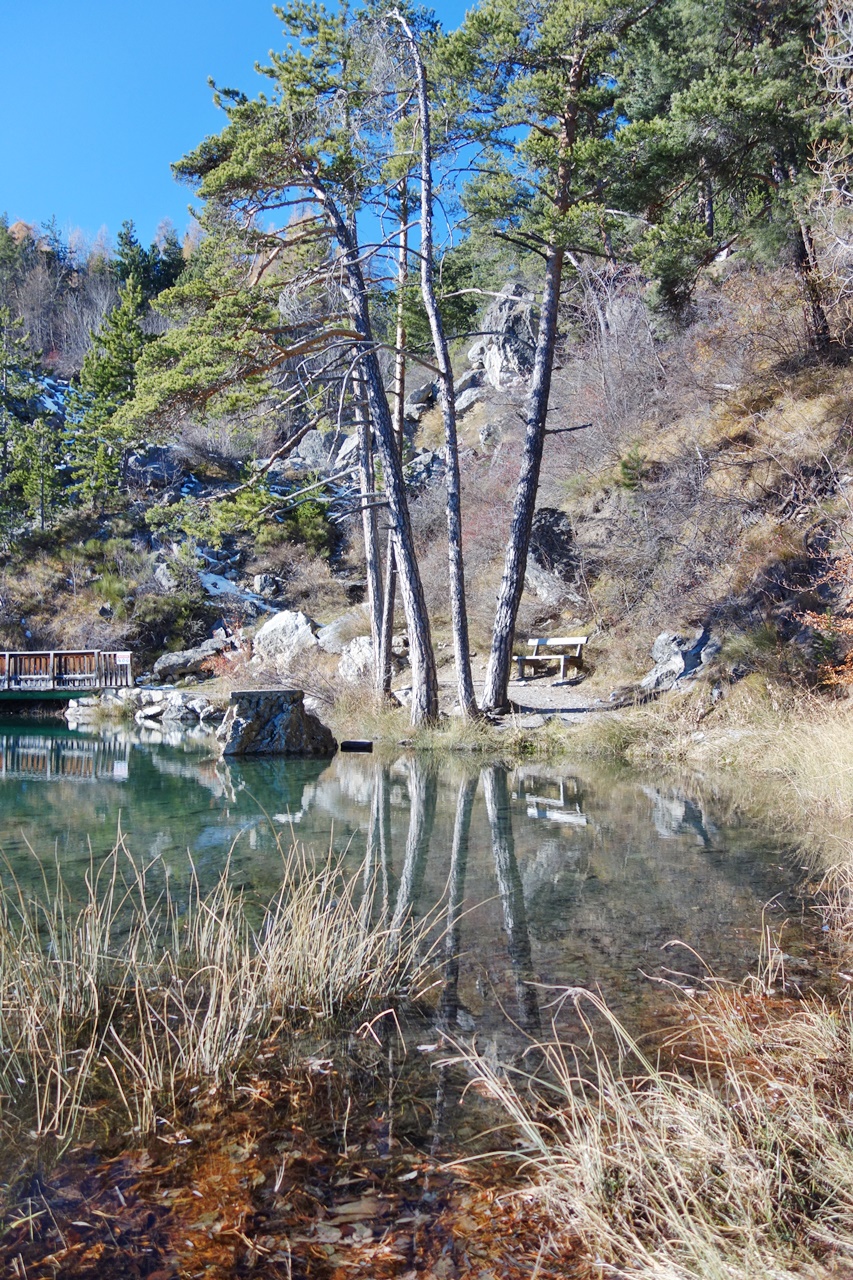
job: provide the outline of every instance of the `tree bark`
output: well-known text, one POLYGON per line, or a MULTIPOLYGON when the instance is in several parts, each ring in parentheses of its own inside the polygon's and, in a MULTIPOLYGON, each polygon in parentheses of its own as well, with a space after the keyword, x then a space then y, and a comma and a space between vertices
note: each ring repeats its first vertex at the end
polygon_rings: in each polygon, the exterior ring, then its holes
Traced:
POLYGON ((811 228, 801 220, 798 220, 794 264, 801 288, 806 326, 810 344, 816 352, 825 352, 831 344, 831 329, 821 295, 820 276, 811 228))
POLYGON ((374 686, 378 694, 382 694, 382 669, 380 661, 383 609, 383 593, 377 520, 376 516, 372 434, 364 403, 360 373, 356 372, 354 378, 353 397, 359 445, 359 475, 362 510, 362 521, 366 563, 368 604, 374 657, 373 670, 374 686))
MULTIPOLYGON (((543 298, 526 413, 526 433, 502 580, 498 595, 492 641, 483 696, 483 710, 502 711, 508 708, 508 691, 516 620, 523 589, 544 444, 555 348, 565 249, 556 237, 547 250, 543 298)), ((560 154, 553 201, 555 212, 561 216, 567 213, 571 203, 572 155, 577 137, 581 87, 588 49, 579 29, 574 38, 575 51, 570 62, 560 133, 560 154)))
MULTIPOLYGON (((408 275, 408 203, 406 179, 400 183, 400 224, 397 281, 398 295, 396 316, 394 405, 393 426, 399 454, 402 461, 406 375, 406 341, 404 291, 408 275)), ((383 605, 381 662, 382 670, 382 693, 390 696, 393 675, 392 664, 392 651, 397 582, 396 556, 393 532, 389 531, 387 547, 385 583, 383 605)))
POLYGON ((446 516, 448 535, 449 584, 458 697, 463 715, 467 717, 478 714, 471 670, 462 542, 461 490, 453 375, 448 346, 434 287, 433 254, 433 209, 431 120, 425 68, 417 42, 407 21, 397 10, 393 15, 402 28, 415 66, 421 137, 421 291, 429 322, 439 375, 438 396, 443 418, 446 459, 446 516))
POLYGON ((366 287, 359 259, 358 245, 341 212, 310 166, 305 166, 302 174, 327 217, 340 251, 342 267, 341 286, 353 327, 362 339, 357 348, 370 419, 375 434, 383 469, 391 527, 394 533, 401 592, 409 633, 413 688, 411 708, 412 725, 435 722, 438 714, 438 685, 428 614, 418 567, 400 457, 396 448, 392 418, 374 343, 366 287))
POLYGON ((503 712, 507 707, 516 618, 522 595, 545 438, 546 421, 552 374, 564 253, 562 247, 554 246, 548 252, 544 292, 526 415, 526 433, 502 580, 498 595, 492 642, 483 697, 483 710, 503 712))

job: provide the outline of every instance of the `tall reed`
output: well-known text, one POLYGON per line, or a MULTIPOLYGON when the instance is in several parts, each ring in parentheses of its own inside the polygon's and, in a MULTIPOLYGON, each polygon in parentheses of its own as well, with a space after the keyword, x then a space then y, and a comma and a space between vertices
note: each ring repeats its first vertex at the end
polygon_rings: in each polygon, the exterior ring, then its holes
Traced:
POLYGON ((0 896, 0 1120, 27 1113, 34 1133, 68 1141, 77 1131, 89 1105, 108 1094, 119 1097, 135 1128, 148 1130, 164 1111, 174 1113, 191 1087, 203 1080, 217 1086, 232 1079, 265 1039, 291 1024, 370 1010, 402 996, 417 997, 430 972, 432 919, 399 928, 377 919, 373 894, 360 873, 345 877, 336 857, 316 859, 297 846, 282 852, 281 887, 269 903, 253 904, 235 887, 227 864, 212 888, 203 891, 194 872, 187 902, 178 907, 168 892, 152 893, 146 868, 132 857, 122 836, 110 856, 87 873, 82 904, 74 909, 58 868, 38 893, 26 894, 16 884, 0 896))
POLYGON ((598 997, 584 990, 564 993, 582 1008, 587 1001, 604 1020, 608 1038, 615 1037, 619 1053, 606 1057, 590 1024, 589 1053, 573 1053, 556 1042, 538 1047, 543 1057, 535 1078, 517 1070, 503 1070, 474 1052, 463 1054, 482 1088, 498 1100, 519 1136, 534 1192, 546 1202, 557 1224, 578 1239, 601 1276, 653 1280, 785 1280, 848 1274, 853 1256, 853 1034, 849 1007, 833 1008, 818 1000, 777 1018, 754 984, 691 1002, 692 1042, 689 1065, 667 1071, 647 1058, 598 997))

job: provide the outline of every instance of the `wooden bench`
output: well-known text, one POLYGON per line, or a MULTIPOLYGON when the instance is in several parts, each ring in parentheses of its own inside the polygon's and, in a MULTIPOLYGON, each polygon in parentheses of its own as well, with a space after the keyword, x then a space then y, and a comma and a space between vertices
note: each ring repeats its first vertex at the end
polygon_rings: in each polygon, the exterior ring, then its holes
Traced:
POLYGON ((528 641, 528 646, 533 649, 532 654, 518 654, 514 656, 518 666, 518 680, 525 680, 525 664, 539 665, 560 659, 560 680, 565 680, 567 667, 571 666, 579 671, 583 670, 583 652, 589 636, 571 636, 569 637, 533 638, 528 641))

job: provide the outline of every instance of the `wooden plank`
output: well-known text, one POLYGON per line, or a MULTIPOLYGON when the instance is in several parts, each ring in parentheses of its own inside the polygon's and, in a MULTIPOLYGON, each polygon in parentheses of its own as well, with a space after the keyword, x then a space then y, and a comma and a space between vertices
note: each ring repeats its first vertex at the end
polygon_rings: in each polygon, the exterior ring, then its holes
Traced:
POLYGON ((589 636, 577 636, 571 637, 534 638, 527 641, 529 646, 542 647, 583 646, 588 642, 589 636))

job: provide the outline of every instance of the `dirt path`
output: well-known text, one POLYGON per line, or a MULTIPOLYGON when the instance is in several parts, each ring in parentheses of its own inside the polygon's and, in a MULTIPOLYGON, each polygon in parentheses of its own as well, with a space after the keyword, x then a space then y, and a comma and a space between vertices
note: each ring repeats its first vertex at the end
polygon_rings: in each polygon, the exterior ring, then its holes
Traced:
MULTIPOLYGON (((508 688, 509 698, 515 709, 515 720, 523 727, 533 727, 546 717, 559 716, 569 722, 581 716, 601 712, 607 708, 599 699, 586 691, 586 682, 575 677, 562 682, 550 674, 528 677, 522 681, 511 679, 508 688)), ((452 668, 448 665, 439 672, 441 703, 449 707, 455 700, 455 679, 452 668)), ((475 659, 472 663, 475 691, 479 702, 483 694, 485 675, 485 661, 475 659)))

